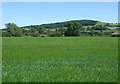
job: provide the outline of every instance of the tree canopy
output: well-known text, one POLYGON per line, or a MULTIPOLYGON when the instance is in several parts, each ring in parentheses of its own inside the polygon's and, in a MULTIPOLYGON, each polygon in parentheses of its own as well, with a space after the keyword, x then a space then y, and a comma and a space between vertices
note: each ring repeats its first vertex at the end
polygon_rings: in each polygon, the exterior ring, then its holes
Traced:
POLYGON ((65 36, 79 36, 80 34, 80 30, 81 32, 82 25, 78 23, 74 23, 70 22, 67 24, 67 29, 65 33, 65 36))
POLYGON ((5 25, 7 29, 7 33, 9 33, 9 36, 16 36, 17 37, 22 36, 22 32, 16 24, 12 23, 9 23, 5 24, 5 25))

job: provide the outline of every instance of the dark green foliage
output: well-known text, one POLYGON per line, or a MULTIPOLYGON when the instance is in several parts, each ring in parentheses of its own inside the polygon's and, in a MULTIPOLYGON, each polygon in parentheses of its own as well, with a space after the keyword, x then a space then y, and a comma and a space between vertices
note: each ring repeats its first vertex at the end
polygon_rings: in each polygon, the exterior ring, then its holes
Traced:
POLYGON ((105 35, 111 35, 113 33, 109 32, 105 32, 105 35))
POLYGON ((36 37, 40 37, 40 34, 38 33, 34 33, 30 36, 36 37))
POLYGON ((14 28, 15 29, 19 27, 15 24, 13 23, 6 23, 5 25, 7 29, 9 29, 14 28))
POLYGON ((91 26, 96 25, 98 21, 88 20, 75 20, 70 22, 77 22, 83 26, 91 26))
POLYGON ((90 31, 91 28, 89 27, 87 27, 87 31, 90 31))
POLYGON ((23 31, 22 29, 23 33, 28 33, 28 30, 23 29, 23 31))
POLYGON ((80 36, 81 32, 80 30, 75 30, 74 32, 74 36, 80 36))
POLYGON ((107 24, 104 26, 97 21, 89 20, 74 20, 72 21, 61 22, 48 24, 36 25, 26 26, 22 27, 18 27, 16 24, 12 23, 7 23, 6 25, 6 29, 2 29, 3 37, 14 37, 29 36, 34 36, 32 37, 41 36, 43 34, 45 34, 47 36, 54 36, 52 37, 61 36, 83 36, 81 35, 88 36, 110 36, 112 32, 113 33, 115 32, 113 31, 109 28, 113 28, 108 26, 116 26, 116 29, 118 25, 119 26, 118 24, 105 23, 107 24), (82 27, 83 26, 85 27, 82 27))
POLYGON ((2 37, 11 37, 11 34, 8 32, 2 32, 2 37))
POLYGON ((10 36, 21 37, 22 35, 22 31, 16 24, 12 23, 7 23, 6 25, 5 23, 7 30, 6 36, 10 36))
POLYGON ((67 24, 67 29, 65 33, 65 36, 79 36, 81 31, 82 25, 78 23, 74 23, 70 22, 67 24))
POLYGON ((103 30, 100 30, 100 36, 103 36, 104 32, 103 34, 103 30))
POLYGON ((62 37, 64 35, 60 32, 52 32, 54 33, 50 33, 49 36, 52 37, 62 37))
POLYGON ((86 32, 86 28, 81 29, 84 31, 82 32, 86 32))
POLYGON ((90 35, 93 36, 94 34, 94 32, 91 28, 90 33, 90 35))
POLYGON ((67 23, 69 22, 82 24, 80 25, 85 26, 91 26, 96 25, 98 21, 88 20, 72 20, 74 21, 69 21, 63 22, 53 23, 47 24, 37 25, 25 26, 25 28, 35 28, 36 29, 40 26, 44 27, 45 28, 49 28, 47 29, 52 28, 60 28, 67 27, 67 23))
POLYGON ((37 29, 40 34, 43 34, 45 30, 43 26, 38 26, 38 28, 37 29))
POLYGON ((88 33, 92 36, 109 36, 113 33, 111 32, 102 30, 98 31, 97 31, 90 29, 92 30, 88 33))
POLYGON ((56 23, 46 24, 40 25, 43 26, 45 28, 58 28, 67 27, 67 22, 62 22, 60 23, 56 23))
POLYGON ((64 27, 62 28, 56 29, 56 31, 58 31, 65 32, 66 30, 64 27))
POLYGON ((120 27, 120 23, 118 23, 118 27, 120 27))
POLYGON ((115 24, 111 23, 106 23, 106 25, 104 26, 111 27, 118 27, 118 24, 116 22, 115 24))
POLYGON ((30 28, 30 32, 29 35, 35 37, 39 37, 40 35, 40 34, 36 29, 32 28, 31 30, 30 28))
POLYGON ((105 27, 106 26, 110 26, 110 23, 106 23, 105 27))
POLYGON ((0 30, 0 37, 2 37, 2 30, 0 30))
POLYGON ((120 34, 114 34, 112 35, 110 36, 112 37, 120 37, 120 34))
POLYGON ((18 31, 15 31, 15 37, 21 37, 23 35, 21 31, 20 30, 16 30, 18 31))
POLYGON ((36 29, 32 28, 30 31, 33 33, 36 33, 36 29))
POLYGON ((105 26, 99 25, 95 26, 93 26, 92 29, 95 30, 105 30, 109 29, 105 26))

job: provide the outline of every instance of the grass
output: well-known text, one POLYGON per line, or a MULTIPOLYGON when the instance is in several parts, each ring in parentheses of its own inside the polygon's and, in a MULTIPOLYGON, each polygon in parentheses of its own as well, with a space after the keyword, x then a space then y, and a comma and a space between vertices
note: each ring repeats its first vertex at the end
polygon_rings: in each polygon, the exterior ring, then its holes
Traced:
POLYGON ((17 37, 19 38, 11 37, 4 37, 2 40, 3 45, 2 50, 2 67, 3 71, 2 76, 2 81, 5 82, 117 82, 118 80, 118 38, 106 37, 43 37, 45 38, 37 37, 17 37))
MULTIPOLYGON (((1 37, 0 38, 0 84, 2 83, 2 52, 1 54, 2 50, 2 37, 1 37)), ((1 35, 0 33, 0 37, 1 35)), ((1 33, 1 30, 0 32, 1 33)))
POLYGON ((97 22, 96 26, 97 25, 106 25, 106 23, 104 22, 97 22))

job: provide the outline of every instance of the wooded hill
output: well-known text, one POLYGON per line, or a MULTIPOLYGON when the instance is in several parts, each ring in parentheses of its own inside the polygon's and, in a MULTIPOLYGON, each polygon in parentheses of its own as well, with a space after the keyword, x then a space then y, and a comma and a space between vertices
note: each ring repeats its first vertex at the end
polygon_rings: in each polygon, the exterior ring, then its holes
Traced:
POLYGON ((111 36, 114 32, 118 31, 119 27, 119 26, 116 22, 115 24, 111 23, 107 23, 98 21, 90 20, 71 20, 73 21, 60 22, 54 23, 44 24, 38 25, 34 25, 19 27, 14 23, 7 23, 5 24, 6 28, 4 29, 2 29, 2 36, 5 37, 15 37, 13 36, 17 37, 28 36, 38 37, 47 36, 53 37, 70 36, 111 36))
MULTIPOLYGON (((22 28, 33 28, 37 29, 39 25, 40 26, 43 26, 45 28, 49 28, 47 29, 52 28, 60 28, 67 27, 67 23, 69 22, 76 23, 76 22, 82 25, 83 26, 91 26, 95 25, 100 21, 88 20, 71 20, 73 21, 60 22, 47 24, 38 25, 34 25, 21 27, 22 28)), ((105 22, 105 24, 106 24, 106 23, 105 22)))

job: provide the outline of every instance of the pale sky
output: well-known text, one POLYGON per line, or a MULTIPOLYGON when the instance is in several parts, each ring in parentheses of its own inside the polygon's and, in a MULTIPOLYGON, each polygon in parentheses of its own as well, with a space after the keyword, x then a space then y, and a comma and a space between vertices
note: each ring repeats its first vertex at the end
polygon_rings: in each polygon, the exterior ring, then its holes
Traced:
POLYGON ((2 28, 5 27, 4 23, 12 22, 18 25, 19 26, 32 25, 36 25, 50 23, 66 21, 73 20, 80 20, 84 19, 95 20, 112 23, 117 23, 118 21, 118 2, 2 2, 2 28))

